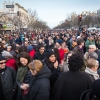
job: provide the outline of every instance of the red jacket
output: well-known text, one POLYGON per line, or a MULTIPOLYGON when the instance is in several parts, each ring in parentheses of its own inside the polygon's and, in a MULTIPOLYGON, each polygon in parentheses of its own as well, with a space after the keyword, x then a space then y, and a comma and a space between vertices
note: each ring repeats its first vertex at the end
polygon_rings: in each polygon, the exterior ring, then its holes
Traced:
POLYGON ((33 51, 32 49, 29 53, 30 57, 34 58, 35 52, 34 48, 33 51))
POLYGON ((58 49, 59 54, 60 58, 60 64, 61 62, 64 58, 64 51, 61 47, 61 49, 58 49))
POLYGON ((16 60, 14 58, 10 58, 10 59, 6 61, 6 66, 9 67, 10 67, 16 70, 16 60))

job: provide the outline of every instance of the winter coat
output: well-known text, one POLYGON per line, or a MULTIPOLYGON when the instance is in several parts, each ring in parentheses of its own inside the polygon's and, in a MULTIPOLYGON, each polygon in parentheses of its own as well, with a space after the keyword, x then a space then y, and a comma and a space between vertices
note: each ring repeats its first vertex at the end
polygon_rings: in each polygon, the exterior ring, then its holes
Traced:
POLYGON ((30 57, 34 58, 35 52, 34 48, 33 51, 32 49, 29 53, 30 57))
POLYGON ((83 73, 85 72, 75 71, 69 71, 64 73, 57 79, 57 80, 54 86, 51 97, 51 100, 80 100, 80 97, 83 92, 87 90, 92 88, 92 82, 88 75, 89 74, 83 73))
POLYGON ((39 60, 41 61, 45 59, 46 55, 45 53, 41 54, 39 53, 41 52, 36 52, 35 56, 34 54, 34 59, 39 60))
MULTIPOLYGON (((21 90, 20 85, 21 87, 22 82, 21 84, 18 80, 17 83, 18 87, 17 96, 17 100, 27 100, 27 93, 26 95, 22 95, 23 90, 21 90)), ((24 78, 23 84, 24 83, 31 85, 30 84, 31 79, 30 81, 31 78, 31 73, 32 72, 28 71, 25 77, 24 78)))
POLYGON ((64 58, 64 51, 61 47, 61 49, 58 49, 59 54, 60 58, 60 64, 61 62, 64 58))
POLYGON ((6 61, 6 66, 13 68, 15 71, 16 69, 16 60, 13 58, 11 58, 6 61))
POLYGON ((73 51, 77 54, 79 54, 82 58, 84 54, 83 49, 84 48, 80 49, 78 45, 74 47, 73 51))
MULTIPOLYGON (((13 68, 9 68, 7 67, 6 71, 5 69, 5 73, 4 77, 1 77, 2 81, 3 88, 4 94, 6 98, 6 100, 14 100, 14 96, 15 92, 12 90, 15 89, 16 90, 17 89, 16 78, 16 73, 14 69, 13 68)), ((0 89, 1 89, 1 88, 0 87, 0 89)), ((1 100, 1 99, 0 98, 0 100, 1 100)))
POLYGON ((30 85, 28 96, 28 99, 26 100, 49 100, 49 96, 50 86, 49 77, 50 79, 51 71, 47 68, 49 67, 44 66, 38 74, 37 72, 37 75, 32 77, 32 81, 30 85))

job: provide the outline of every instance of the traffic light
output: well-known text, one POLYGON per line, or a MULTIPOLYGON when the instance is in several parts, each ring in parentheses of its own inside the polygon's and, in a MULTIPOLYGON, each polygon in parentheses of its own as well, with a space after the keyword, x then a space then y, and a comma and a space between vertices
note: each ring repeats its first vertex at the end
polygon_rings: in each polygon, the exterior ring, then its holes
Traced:
POLYGON ((78 16, 79 21, 82 21, 82 14, 78 16))

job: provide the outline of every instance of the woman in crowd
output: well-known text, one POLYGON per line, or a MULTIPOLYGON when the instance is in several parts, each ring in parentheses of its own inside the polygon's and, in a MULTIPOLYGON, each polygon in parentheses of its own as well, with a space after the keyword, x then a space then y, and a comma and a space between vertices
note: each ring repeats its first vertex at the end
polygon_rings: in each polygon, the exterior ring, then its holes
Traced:
POLYGON ((87 66, 85 70, 85 72, 89 74, 90 77, 93 82, 99 78, 99 75, 97 74, 97 70, 99 66, 99 62, 97 60, 93 59, 89 59, 87 62, 87 66))
POLYGON ((54 52, 51 50, 50 52, 50 49, 47 53, 47 55, 44 63, 46 64, 43 66, 46 66, 50 69, 52 74, 51 75, 50 79, 51 91, 53 87, 55 82, 56 82, 57 79, 59 74, 58 65, 58 61, 56 60, 56 56, 54 52))
POLYGON ((31 75, 31 73, 28 68, 28 65, 31 61, 31 59, 28 53, 26 52, 21 52, 19 56, 18 62, 17 65, 18 65, 17 78, 16 79, 18 87, 18 95, 17 93, 18 97, 17 95, 17 100, 27 100, 28 89, 29 87, 31 75))
POLYGON ((26 100, 49 100, 50 96, 49 98, 50 86, 50 81, 49 80, 51 73, 50 69, 46 66, 43 66, 42 62, 38 60, 35 60, 28 64, 30 70, 33 77, 32 76, 32 81, 30 85, 28 96, 28 99, 26 100))

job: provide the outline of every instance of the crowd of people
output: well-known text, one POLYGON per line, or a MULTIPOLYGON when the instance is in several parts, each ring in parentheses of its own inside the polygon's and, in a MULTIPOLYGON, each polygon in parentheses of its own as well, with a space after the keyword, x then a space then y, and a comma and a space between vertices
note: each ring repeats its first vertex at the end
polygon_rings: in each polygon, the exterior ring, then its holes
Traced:
POLYGON ((73 30, 46 30, 39 32, 35 31, 23 32, 12 32, 8 33, 4 32, 1 32, 0 37, 0 100, 100 100, 100 46, 100 35, 99 31, 94 30, 92 31, 87 31, 84 27, 81 31, 73 30))

